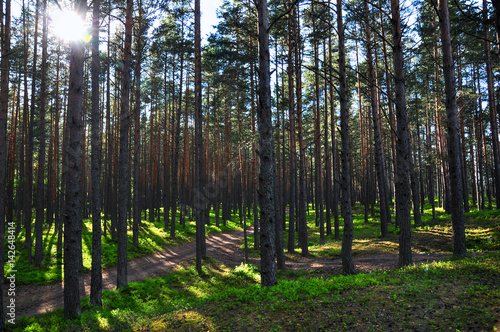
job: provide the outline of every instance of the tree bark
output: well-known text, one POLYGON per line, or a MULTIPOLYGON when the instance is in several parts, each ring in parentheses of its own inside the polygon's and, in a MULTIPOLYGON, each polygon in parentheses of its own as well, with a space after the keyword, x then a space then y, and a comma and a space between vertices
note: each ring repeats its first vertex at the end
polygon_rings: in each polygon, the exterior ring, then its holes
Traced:
MULTIPOLYGON (((314 139, 315 179, 315 185, 316 217, 319 223, 320 237, 320 246, 325 243, 324 207, 323 192, 322 156, 321 145, 321 136, 320 101, 319 60, 319 45, 318 36, 316 36, 316 21, 314 18, 313 23, 313 37, 314 59, 315 72, 314 77, 315 81, 314 86, 314 139)), ((315 1, 312 1, 312 11, 315 12, 315 1)))
MULTIPOLYGON (((0 80, 0 248, 2 248, 2 254, 0 258, 0 274, 2 277, 2 282, 5 275, 4 265, 5 265, 4 251, 5 245, 5 205, 6 191, 5 191, 7 164, 7 121, 9 88, 10 56, 11 16, 11 1, 7 0, 5 4, 5 21, 3 21, 1 40, 1 54, 2 56, 0 64, 1 73, 0 80)), ((0 331, 4 331, 6 319, 3 292, 3 287, 4 281, 0 287, 0 331)), ((9 236, 11 234, 11 225, 9 225, 9 236)))
POLYGON ((117 284, 118 289, 128 285, 127 278, 127 218, 129 195, 129 136, 129 121, 130 77, 131 49, 132 29, 132 14, 133 0, 127 0, 126 5, 125 32, 125 37, 122 66, 122 83, 120 115, 119 179, 119 190, 118 194, 119 200, 119 212, 117 229, 118 245, 117 284))
POLYGON ((294 75, 294 57, 295 39, 293 35, 294 30, 295 14, 295 7, 291 8, 292 4, 291 0, 289 0, 288 4, 290 12, 288 16, 288 25, 289 29, 288 42, 288 91, 289 111, 288 115, 290 128, 289 135, 289 148, 290 152, 289 161, 290 182, 289 211, 288 244, 287 249, 290 253, 295 252, 295 233, 296 211, 295 201, 296 201, 296 186, 297 180, 296 159, 296 140, 295 111, 294 75))
POLYGON ((355 270, 352 253, 353 231, 354 233, 351 197, 350 143, 349 138, 349 121, 348 98, 347 88, 346 65, 343 18, 342 13, 342 0, 337 0, 337 26, 339 49, 339 78, 340 84, 339 88, 340 110, 341 138, 341 147, 342 151, 341 160, 342 167, 341 182, 342 193, 341 202, 342 215, 344 219, 344 230, 341 253, 342 263, 342 270, 343 274, 348 275, 354 274, 355 270))
POLYGON ((141 193, 140 186, 141 188, 140 171, 140 139, 141 141, 140 131, 141 123, 140 125, 141 103, 141 69, 143 45, 142 41, 144 29, 142 23, 143 16, 142 1, 139 1, 138 6, 138 35, 136 41, 136 52, 135 75, 134 73, 135 81, 134 128, 134 166, 133 207, 133 247, 139 247, 139 228, 141 221, 141 202, 140 197, 141 193))
MULTIPOLYGON (((447 0, 439 0, 438 5, 443 56, 443 72, 445 80, 446 105, 448 134, 448 148, 449 168, 451 187, 451 203, 453 235, 454 240, 453 249, 454 256, 462 257, 467 255, 463 199, 462 174, 460 159, 460 146, 458 126, 456 91, 455 82, 455 71, 453 59, 451 42, 449 13, 447 0)), ((497 193, 497 205, 499 201, 499 196, 497 193)), ((496 116, 492 124, 496 122, 496 116)), ((492 135, 498 137, 498 133, 492 135)))
MULTIPOLYGON (((30 113, 30 119, 29 126, 27 159, 26 178, 27 187, 25 199, 25 231, 29 265, 32 264, 32 240, 31 238, 32 234, 31 230, 32 224, 33 190, 33 166, 34 144, 34 132, 35 110, 36 82, 36 73, 38 53, 38 32, 39 10, 40 5, 39 0, 37 0, 35 10, 35 25, 33 50, 32 75, 30 113)), ((26 43, 26 48, 29 41, 27 38, 26 43)))
POLYGON ((300 10, 297 8, 294 26, 295 48, 295 68, 296 90, 297 119, 299 151, 299 187, 298 208, 299 212, 298 217, 298 233, 299 243, 301 247, 301 255, 306 258, 309 255, 308 244, 307 210, 308 206, 306 180, 307 175, 306 170, 306 158, 304 142, 303 125, 303 118, 302 83, 302 60, 300 42, 300 10))
MULTIPOLYGON (((48 19, 47 15, 43 15, 42 26, 42 48, 41 71, 40 96, 39 113, 40 122, 39 123, 39 142, 38 161, 37 174, 36 197, 35 241, 35 266, 40 269, 43 257, 43 230, 45 210, 45 171, 46 149, 45 119, 47 99, 47 84, 48 32, 48 19)), ((44 0, 42 4, 42 13, 45 13, 47 6, 47 0, 44 0)))
POLYGON ((391 0, 393 40, 393 58, 395 77, 396 105, 397 131, 396 171, 395 178, 397 222, 400 228, 399 243, 399 266, 402 267, 412 264, 411 239, 411 217, 410 213, 411 209, 410 166, 410 161, 411 155, 409 145, 409 126, 407 114, 403 63, 401 19, 400 15, 399 0, 391 0))
POLYGON ((379 124, 379 120, 377 89, 374 83, 375 81, 370 27, 368 20, 369 16, 368 0, 364 0, 365 27, 367 51, 368 73, 368 82, 370 90, 371 109, 372 113, 375 154, 375 165, 377 177, 379 193, 380 214, 381 222, 381 235, 383 239, 389 236, 388 225, 391 221, 391 217, 389 203, 388 198, 389 200, 385 166, 383 145, 381 131, 379 124))
POLYGON ((492 66, 490 44, 488 40, 489 38, 489 27, 487 23, 488 18, 487 5, 486 0, 483 0, 483 17, 485 42, 484 46, 487 78, 488 96, 490 115, 490 123, 492 135, 493 147, 492 151, 494 164, 494 172, 496 204, 498 209, 500 206, 500 147, 498 135, 497 108, 495 94, 494 79, 492 66))
POLYGON ((101 235, 102 231, 101 224, 101 186, 100 182, 101 168, 100 136, 101 130, 100 125, 101 121, 100 106, 99 100, 100 94, 99 74, 100 70, 99 37, 100 9, 100 0, 94 0, 93 5, 92 38, 92 56, 91 73, 92 77, 91 108, 91 171, 92 193, 92 256, 91 281, 90 302, 95 306, 102 307, 102 265, 101 261, 102 253, 101 235))
POLYGON ((274 204, 274 180, 275 172, 272 119, 271 100, 270 77, 270 60, 269 41, 267 0, 256 0, 258 16, 259 65, 259 99, 257 111, 258 116, 259 140, 260 171, 259 178, 259 194, 261 237, 261 281, 262 287, 269 287, 277 284, 277 271, 275 257, 276 252, 275 247, 275 227, 274 223, 276 222, 274 204))
MULTIPOLYGON (((64 318, 71 319, 81 314, 80 302, 79 279, 79 265, 80 261, 79 244, 82 234, 82 203, 81 182, 82 178, 81 161, 82 114, 83 104, 83 90, 84 46, 82 40, 72 41, 70 56, 69 88, 68 93, 68 114, 69 142, 66 154, 67 156, 68 169, 66 191, 64 221, 64 318)), ((86 10, 86 0, 75 0, 75 11, 83 16, 86 10)))
POLYGON ((195 172, 195 202, 194 206, 196 219, 196 268, 200 273, 202 270, 202 257, 206 255, 205 230, 205 215, 206 203, 204 180, 205 171, 204 168, 204 155, 202 129, 203 124, 202 119, 202 92, 201 61, 201 44, 200 21, 201 14, 200 9, 200 0, 195 0, 195 78, 195 141, 195 164, 196 162, 195 172))

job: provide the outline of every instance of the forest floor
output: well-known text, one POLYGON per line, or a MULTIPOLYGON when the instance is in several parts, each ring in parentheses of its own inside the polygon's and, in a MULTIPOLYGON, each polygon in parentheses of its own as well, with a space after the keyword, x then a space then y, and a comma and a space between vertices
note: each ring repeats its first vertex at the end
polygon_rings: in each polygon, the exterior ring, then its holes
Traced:
POLYGON ((194 267, 195 243, 191 241, 164 246, 164 250, 129 261, 128 272, 129 287, 116 291, 116 267, 103 269, 103 308, 95 308, 89 304, 90 276, 88 269, 81 273, 82 317, 72 321, 65 320, 62 313, 63 299, 63 282, 53 282, 42 285, 19 285, 16 294, 16 325, 8 325, 8 330, 19 331, 315 331, 398 331, 402 330, 421 331, 498 331, 500 325, 500 210, 474 212, 467 215, 467 243, 470 258, 459 260, 451 258, 452 230, 450 217, 441 211, 435 220, 431 220, 428 212, 424 219, 424 225, 412 230, 413 266, 398 270, 398 231, 391 225, 389 238, 380 239, 377 215, 370 218, 366 223, 360 211, 355 211, 354 260, 357 275, 342 277, 341 240, 336 240, 333 235, 327 236, 325 244, 319 245, 319 230, 314 224, 314 213, 309 218, 309 257, 302 257, 298 248, 295 253, 286 253, 286 269, 278 272, 279 285, 268 289, 260 287, 259 252, 253 248, 253 233, 249 230, 249 265, 244 265, 243 230, 211 234, 207 238, 208 258, 203 260, 203 273, 198 273, 194 267))
MULTIPOLYGON (((128 281, 132 282, 161 276, 173 268, 195 257, 195 242, 189 242, 175 246, 169 246, 160 252, 130 261, 128 267, 128 281)), ((25 316, 29 317, 54 309, 63 307, 63 282, 44 285, 25 285, 19 286, 16 296, 16 315, 20 317, 25 316)), ((243 238, 243 230, 211 235, 207 239, 207 255, 229 267, 233 268, 244 262, 244 252, 241 247, 241 242, 243 238)), ((337 275, 341 274, 342 268, 341 258, 326 258, 311 256, 306 258, 295 254, 286 261, 286 269, 295 270, 313 271, 337 275)), ((397 268, 398 255, 394 253, 360 255, 355 258, 355 264, 358 272, 369 273, 375 270, 397 268)), ((413 260, 415 264, 431 262, 450 258, 452 254, 442 253, 418 253, 413 255, 413 260)), ((103 270, 103 289, 112 289, 116 287, 116 267, 103 270)), ((90 274, 86 273, 80 277, 80 293, 82 297, 90 295, 90 274)), ((249 257, 249 263, 259 266, 259 258, 249 257)))

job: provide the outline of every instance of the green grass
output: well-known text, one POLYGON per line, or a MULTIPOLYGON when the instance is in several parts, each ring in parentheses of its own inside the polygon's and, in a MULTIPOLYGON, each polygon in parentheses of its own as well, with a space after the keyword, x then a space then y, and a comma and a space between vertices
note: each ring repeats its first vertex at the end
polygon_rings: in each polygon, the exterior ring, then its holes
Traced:
POLYGON ((337 330, 382 331, 403 329, 429 331, 449 330, 470 331, 489 331, 500 316, 500 254, 496 252, 474 258, 445 261, 402 269, 347 276, 311 276, 306 272, 286 271, 280 272, 278 285, 267 290, 260 287, 258 270, 252 266, 240 266, 232 270, 213 260, 205 260, 202 275, 196 272, 192 261, 180 267, 175 271, 157 279, 148 279, 140 283, 134 283, 122 290, 106 290, 103 294, 103 309, 90 307, 88 298, 82 299, 83 313, 80 318, 70 321, 64 321, 61 309, 31 318, 21 318, 15 326, 9 325, 9 330, 22 331, 97 331, 101 330, 146 331, 329 331, 337 330))
MULTIPOLYGON (((353 210, 354 235, 353 246, 353 255, 362 255, 392 253, 398 254, 399 250, 399 231, 394 222, 394 214, 392 218, 393 223, 389 225, 389 237, 384 239, 381 238, 379 209, 375 206, 375 215, 369 215, 368 223, 365 223, 364 206, 356 205, 353 210)), ((412 250, 416 253, 424 252, 429 253, 433 252, 452 253, 452 234, 451 215, 445 213, 444 209, 436 208, 436 220, 432 221, 432 210, 430 205, 424 205, 423 225, 418 227, 412 226, 412 250)), ((467 247, 469 252, 479 252, 500 250, 500 210, 487 210, 481 211, 473 210, 465 215, 467 247)), ((340 257, 343 219, 340 219, 340 240, 335 240, 334 235, 325 236, 325 245, 320 245, 320 230, 315 224, 315 212, 312 208, 308 216, 308 235, 309 251, 311 255, 325 257, 340 257)), ((300 256, 301 250, 298 241, 298 235, 296 234, 295 254, 285 254, 290 258, 300 256)), ((249 247, 253 256, 258 256, 259 252, 253 248, 253 234, 249 239, 249 247)), ((284 230, 284 247, 286 252, 288 241, 288 231, 284 230)), ((333 231, 333 217, 332 219, 332 233, 333 231)))
MULTIPOLYGON (((28 264, 27 249, 25 242, 25 234, 24 229, 16 238, 16 268, 18 277, 16 281, 18 285, 29 284, 46 284, 62 280, 63 272, 62 259, 58 258, 57 247, 57 234, 52 226, 51 230, 45 224, 43 246, 44 250, 42 266, 38 269, 28 264)), ((164 231, 163 216, 151 224, 143 214, 142 224, 139 235, 139 247, 132 247, 132 230, 128 230, 128 259, 132 260, 161 250, 168 245, 174 245, 195 240, 195 222, 190 220, 186 217, 186 228, 177 224, 175 238, 170 238, 170 229, 164 231)), ((83 223, 82 236, 83 272, 90 271, 91 267, 92 235, 92 223, 90 219, 84 219, 83 223)), ((108 229, 107 236, 102 235, 102 260, 103 268, 108 268, 116 265, 117 259, 117 241, 112 238, 108 229)), ((239 221, 227 221, 226 226, 215 227, 215 214, 210 215, 211 223, 205 227, 207 235, 214 233, 235 230, 240 228, 239 219, 235 216, 231 219, 239 221)), ((5 272, 11 270, 6 259, 5 272)), ((32 247, 34 252, 34 231, 32 237, 33 242, 32 247)))
MULTIPOLYGON (((259 268, 249 265, 231 269, 212 259, 205 259, 202 275, 197 273, 192 260, 162 277, 132 284, 123 290, 104 290, 103 295, 103 308, 97 309, 91 306, 88 298, 82 299, 83 316, 75 320, 65 321, 61 309, 30 318, 21 318, 8 329, 19 331, 117 331, 336 331, 390 331, 394 330, 447 331, 490 331, 500 318, 500 210, 471 211, 466 216, 466 233, 468 250, 485 254, 460 260, 450 260, 400 269, 387 270, 351 276, 331 276, 322 271, 279 271, 279 285, 269 289, 261 289, 259 268)), ((451 253, 452 237, 451 216, 438 208, 435 221, 429 206, 425 206, 422 226, 412 229, 413 252, 438 252, 451 253)), ((363 207, 357 206, 354 210, 355 237, 353 245, 354 255, 398 253, 398 229, 390 224, 390 238, 381 240, 377 213, 365 224, 363 207)), ((319 245, 319 230, 314 224, 314 214, 312 210, 308 217, 309 239, 311 257, 339 257, 341 242, 329 235, 325 245, 319 245)), ((253 248, 253 235, 248 242, 253 255, 258 256, 258 252, 253 248)), ((288 260, 300 255, 300 248, 296 245, 297 253, 287 255, 288 260)), ((187 229, 194 234, 194 224, 188 224, 187 229)), ((238 227, 240 223, 230 223, 230 227, 238 227)))

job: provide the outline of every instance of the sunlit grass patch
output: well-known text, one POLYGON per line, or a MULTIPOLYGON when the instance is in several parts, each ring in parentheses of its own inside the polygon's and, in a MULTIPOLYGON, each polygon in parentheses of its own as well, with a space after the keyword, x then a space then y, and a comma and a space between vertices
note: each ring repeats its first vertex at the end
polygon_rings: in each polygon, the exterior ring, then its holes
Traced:
MULTIPOLYGON (((44 257, 40 270, 28 264, 27 250, 24 230, 16 237, 16 248, 18 252, 16 259, 16 268, 18 275, 17 284, 43 284, 61 281, 64 272, 63 261, 57 250, 57 235, 54 225, 50 229, 45 224, 44 235, 44 257)), ((133 233, 131 229, 127 230, 128 242, 128 249, 127 258, 131 260, 160 251, 168 245, 175 245, 194 240, 196 231, 196 222, 188 219, 189 213, 186 217, 186 227, 176 224, 175 238, 170 237, 170 229, 164 230, 163 214, 160 210, 160 216, 150 223, 148 214, 143 214, 139 234, 139 246, 134 248, 132 239, 133 233)), ((82 248, 83 272, 88 272, 91 268, 92 238, 92 219, 84 219, 82 231, 82 248)), ((117 265, 117 240, 111 237, 111 232, 108 228, 106 236, 102 235, 102 267, 107 268, 117 265)), ((211 224, 206 226, 206 235, 241 229, 240 221, 227 221, 225 226, 215 227, 215 220, 211 217, 211 224)), ((32 251, 34 248, 34 232, 32 238, 32 251)), ((109 227, 109 220, 106 225, 109 227)), ((11 270, 6 267, 6 271, 11 270)))
POLYGON ((500 278, 500 253, 495 253, 466 259, 441 261, 428 264, 351 276, 323 276, 318 278, 306 271, 281 271, 279 285, 262 289, 256 277, 260 272, 252 265, 243 265, 231 270, 215 260, 205 260, 203 274, 198 274, 191 261, 163 277, 130 284, 126 289, 103 292, 103 309, 96 309, 90 306, 87 298, 81 301, 84 312, 79 320, 65 321, 60 310, 20 321, 9 329, 32 331, 128 330, 133 331, 214 331, 237 330, 268 331, 309 331, 326 330, 383 331, 404 329, 415 330, 435 330, 443 327, 468 331, 489 331, 500 315, 500 288, 497 282, 500 278))

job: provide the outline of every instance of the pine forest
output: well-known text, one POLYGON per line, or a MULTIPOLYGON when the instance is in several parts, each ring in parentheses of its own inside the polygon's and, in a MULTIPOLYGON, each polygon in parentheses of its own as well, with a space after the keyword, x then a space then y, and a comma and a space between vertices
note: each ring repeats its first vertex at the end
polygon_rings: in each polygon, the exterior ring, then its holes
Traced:
POLYGON ((500 327, 500 114, 500 0, 92 0, 2 0, 0 8, 0 245, 1 249, 0 331, 442 331, 497 331, 500 327))

